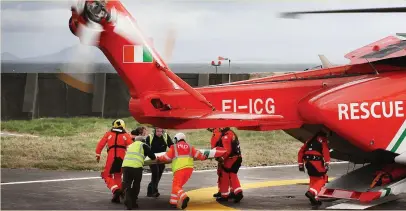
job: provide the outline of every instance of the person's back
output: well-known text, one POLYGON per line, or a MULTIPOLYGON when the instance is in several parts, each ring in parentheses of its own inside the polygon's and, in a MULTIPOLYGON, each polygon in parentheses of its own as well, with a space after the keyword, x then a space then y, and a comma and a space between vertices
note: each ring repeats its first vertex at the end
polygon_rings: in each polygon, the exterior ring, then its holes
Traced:
POLYGON ((113 129, 107 132, 106 132, 102 139, 98 144, 96 150, 96 154, 100 155, 100 154, 104 147, 105 146, 107 145, 107 153, 108 158, 112 159, 115 157, 119 157, 123 159, 128 145, 131 144, 129 141, 132 138, 122 129, 113 129))
POLYGON ((312 205, 319 205, 322 203, 319 200, 317 195, 320 191, 327 181, 327 172, 329 167, 330 157, 327 135, 326 129, 323 128, 322 131, 318 132, 315 136, 306 141, 300 149, 298 153, 298 157, 299 171, 304 171, 305 166, 308 174, 310 178, 309 188, 305 195, 307 197, 308 197, 312 205))
POLYGON ((131 137, 125 130, 125 124, 123 120, 117 118, 112 124, 112 129, 104 134, 103 138, 98 143, 95 151, 96 153, 96 159, 98 163, 100 161, 101 153, 105 146, 107 145, 107 153, 108 153, 105 166, 101 176, 104 180, 107 186, 112 192, 114 195, 111 202, 119 203, 119 197, 121 194, 121 186, 122 184, 121 179, 122 173, 121 168, 124 157, 126 153, 127 146, 132 144, 131 137))
POLYGON ((226 149, 226 153, 219 159, 220 163, 219 185, 219 193, 212 195, 215 196, 217 201, 226 201, 230 198, 233 198, 236 203, 243 199, 243 195, 242 190, 239 179, 237 175, 242 163, 242 156, 239 141, 237 136, 235 132, 228 127, 218 130, 214 130, 213 138, 216 134, 221 133, 219 140, 216 145, 218 147, 223 147, 226 149), (230 192, 227 191, 230 190, 230 192))
POLYGON ((177 207, 178 203, 180 203, 182 209, 186 208, 189 198, 182 188, 186 183, 192 175, 194 164, 194 158, 201 160, 208 159, 202 153, 186 142, 186 137, 183 133, 179 133, 174 136, 175 142, 166 153, 158 158, 159 161, 167 161, 172 160, 172 170, 174 178, 173 178, 171 198, 170 203, 172 207, 177 207))
POLYGON ((127 209, 138 208, 137 201, 140 189, 140 185, 142 177, 144 162, 145 157, 148 156, 152 160, 156 159, 155 155, 146 144, 139 140, 135 140, 128 148, 123 163, 122 167, 123 171, 123 186, 125 193, 125 199, 124 204, 126 205, 127 209))

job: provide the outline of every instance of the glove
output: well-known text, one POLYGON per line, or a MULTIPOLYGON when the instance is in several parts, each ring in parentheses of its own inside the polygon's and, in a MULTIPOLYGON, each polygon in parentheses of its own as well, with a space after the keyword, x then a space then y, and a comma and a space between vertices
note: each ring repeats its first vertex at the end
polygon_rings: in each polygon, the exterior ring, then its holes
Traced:
POLYGON ((96 160, 99 164, 100 159, 100 155, 96 155, 96 160))
POLYGON ((210 132, 213 132, 215 130, 212 128, 208 128, 206 129, 210 132))
POLYGON ((303 164, 299 164, 298 168, 299 166, 299 171, 305 172, 304 171, 304 165, 303 164))

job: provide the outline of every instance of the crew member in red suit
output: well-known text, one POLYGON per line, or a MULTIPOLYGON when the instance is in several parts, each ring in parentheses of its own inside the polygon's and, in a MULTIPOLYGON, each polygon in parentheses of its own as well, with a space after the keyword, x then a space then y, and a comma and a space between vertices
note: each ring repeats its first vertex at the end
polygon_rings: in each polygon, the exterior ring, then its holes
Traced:
POLYGON ((239 179, 237 174, 242 162, 242 158, 239 141, 237 135, 228 127, 227 127, 220 130, 216 128, 213 132, 213 137, 212 141, 214 142, 213 138, 218 137, 215 147, 224 147, 227 151, 223 156, 218 159, 219 164, 220 168, 219 173, 220 176, 219 181, 220 196, 215 199, 218 201, 228 201, 230 193, 229 192, 229 187, 232 186, 230 191, 234 194, 233 198, 235 203, 239 202, 243 198, 243 194, 239 179))
POLYGON ((99 163, 102 150, 107 144, 107 158, 104 170, 101 175, 108 187, 113 193, 113 197, 111 201, 114 203, 120 203, 120 197, 122 193, 121 187, 122 183, 122 173, 121 168, 122 164, 126 151, 127 147, 133 142, 130 134, 125 131, 125 124, 123 120, 117 119, 112 123, 112 127, 110 131, 106 132, 102 139, 99 142, 96 148, 96 159, 99 163))
POLYGON ((327 132, 325 128, 313 137, 307 141, 305 143, 300 149, 298 155, 298 162, 300 171, 304 171, 304 166, 306 167, 308 174, 310 178, 309 189, 305 194, 306 197, 308 197, 312 205, 321 205, 321 203, 318 199, 318 194, 327 181, 327 172, 329 167, 330 159, 330 154, 329 150, 327 136, 327 132))
MULTIPOLYGON (((221 132, 219 128, 214 128, 216 129, 210 128, 207 130, 213 133, 211 140, 211 149, 215 148, 217 144, 217 143, 221 137, 221 132)), ((216 159, 218 162, 217 170, 218 180, 217 182, 218 186, 218 192, 214 194, 213 195, 214 198, 221 197, 220 186, 221 170, 221 166, 220 159, 216 158, 216 159)), ((234 192, 231 186, 231 182, 230 181, 230 185, 229 199, 234 198, 234 192)))
POLYGON ((208 158, 198 150, 191 145, 186 142, 186 138, 185 134, 181 133, 177 133, 174 137, 175 142, 164 155, 159 156, 157 159, 162 162, 167 162, 172 161, 172 167, 173 177, 171 197, 169 202, 170 202, 171 207, 185 209, 190 199, 187 195, 183 190, 183 186, 187 183, 192 174, 194 166, 194 158, 201 160, 205 160, 208 158))

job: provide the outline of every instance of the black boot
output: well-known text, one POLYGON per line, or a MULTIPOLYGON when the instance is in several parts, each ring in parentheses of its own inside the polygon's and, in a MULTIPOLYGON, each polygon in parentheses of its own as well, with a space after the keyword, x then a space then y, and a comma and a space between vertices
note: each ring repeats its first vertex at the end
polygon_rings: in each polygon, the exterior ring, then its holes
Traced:
POLYGON ((218 202, 223 202, 228 201, 228 198, 221 197, 217 197, 216 200, 218 202))
POLYGON ((153 197, 153 187, 152 183, 149 183, 147 190, 147 197, 153 197))
POLYGON ((236 194, 235 196, 234 192, 230 192, 228 196, 228 199, 232 199, 235 198, 236 194))
POLYGON ((237 203, 241 201, 243 197, 243 195, 242 191, 240 192, 235 195, 234 196, 234 203, 237 203))
POLYGON ((117 189, 114 193, 113 198, 111 200, 112 203, 120 203, 120 196, 122 195, 122 191, 119 189, 117 189))
POLYGON ((185 209, 186 208, 190 199, 191 198, 187 197, 183 200, 182 205, 182 207, 180 208, 185 209))
POLYGON ((308 190, 305 194, 306 197, 309 198, 310 201, 312 206, 320 206, 322 204, 321 201, 320 201, 316 199, 314 194, 309 191, 308 190))
POLYGON ((221 193, 219 192, 218 192, 214 194, 213 195, 214 198, 221 197, 221 193))

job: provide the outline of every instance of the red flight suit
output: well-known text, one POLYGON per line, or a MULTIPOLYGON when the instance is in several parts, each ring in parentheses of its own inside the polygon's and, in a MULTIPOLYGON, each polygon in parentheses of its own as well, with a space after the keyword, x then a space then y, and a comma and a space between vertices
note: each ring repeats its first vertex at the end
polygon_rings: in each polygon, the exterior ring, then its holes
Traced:
POLYGON ((220 201, 225 201, 229 196, 229 188, 231 185, 231 190, 234 194, 234 201, 238 202, 243 198, 242 191, 239 179, 237 174, 240 167, 241 167, 242 159, 239 142, 238 138, 234 132, 230 129, 226 129, 221 132, 217 130, 214 131, 213 139, 218 136, 219 138, 215 146, 218 147, 223 147, 228 151, 222 156, 224 163, 219 163, 220 169, 219 187, 220 189, 221 197, 216 199, 220 201))
POLYGON ((131 135, 124 130, 119 128, 114 128, 110 131, 106 132, 102 139, 99 142, 96 148, 96 156, 100 157, 102 151, 107 143, 107 153, 108 153, 106 162, 104 170, 101 174, 101 176, 104 180, 107 185, 107 187, 111 190, 113 194, 117 190, 121 190, 122 180, 121 178, 122 176, 121 166, 126 152, 127 146, 132 143, 132 139, 131 135))
MULTIPOLYGON (((186 208, 189 198, 182 188, 187 182, 191 176, 193 171, 193 165, 175 166, 172 162, 172 169, 177 168, 173 173, 173 179, 171 197, 169 203, 174 207, 181 207, 182 209, 186 208), (179 203, 182 206, 178 206, 179 203)), ((196 158, 200 160, 208 159, 198 150, 197 150, 192 146, 187 143, 183 140, 181 140, 176 143, 172 145, 168 151, 163 155, 156 158, 160 161, 167 162, 173 160, 177 158, 185 157, 196 158)))
MULTIPOLYGON (((220 130, 216 128, 216 129, 213 130, 213 134, 211 140, 211 149, 215 148, 217 144, 217 143, 220 139, 221 138, 221 134, 220 130)), ((219 162, 217 168, 218 182, 217 180, 218 188, 218 194, 214 194, 215 197, 219 197, 221 196, 220 191, 220 187, 221 169, 221 165, 219 162)), ((231 193, 231 190, 230 191, 231 193)))
POLYGON ((318 198, 317 196, 321 189, 325 184, 327 180, 327 175, 326 175, 330 161, 330 154, 328 145, 326 137, 319 134, 307 141, 300 149, 298 155, 298 160, 299 168, 303 168, 303 161, 308 173, 310 178, 309 189, 305 195, 311 199, 312 203, 318 203, 313 199, 317 200, 318 198), (311 196, 307 196, 310 192, 311 196))

